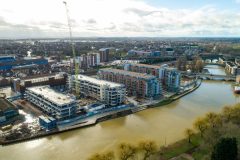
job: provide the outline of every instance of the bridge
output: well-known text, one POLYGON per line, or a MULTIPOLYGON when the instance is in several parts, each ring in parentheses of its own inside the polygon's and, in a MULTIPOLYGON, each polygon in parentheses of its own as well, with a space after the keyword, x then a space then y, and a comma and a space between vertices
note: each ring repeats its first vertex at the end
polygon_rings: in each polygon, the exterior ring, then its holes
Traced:
POLYGON ((218 59, 224 57, 223 55, 217 54, 200 54, 199 56, 203 59, 205 63, 208 63, 213 64, 211 63, 216 63, 220 60, 218 59))
POLYGON ((198 76, 196 77, 206 80, 215 80, 230 81, 236 81, 236 76, 232 75, 218 75, 208 74, 200 73, 195 75, 198 76))

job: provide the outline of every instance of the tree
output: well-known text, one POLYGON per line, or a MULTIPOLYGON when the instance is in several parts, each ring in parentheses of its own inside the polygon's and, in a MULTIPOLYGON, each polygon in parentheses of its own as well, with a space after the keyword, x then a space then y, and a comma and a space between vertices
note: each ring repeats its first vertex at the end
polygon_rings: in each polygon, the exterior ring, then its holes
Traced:
POLYGON ((194 135, 194 131, 191 129, 186 129, 185 132, 185 134, 188 138, 188 142, 191 143, 191 137, 194 135))
POLYGON ((213 128, 219 123, 220 123, 221 120, 219 116, 217 116, 219 115, 213 112, 210 112, 206 114, 206 118, 205 116, 207 122, 209 126, 213 128))
POLYGON ((203 136, 203 134, 207 127, 207 125, 206 120, 202 118, 198 118, 194 123, 194 127, 200 132, 201 136, 202 138, 203 136))
POLYGON ((240 125, 240 104, 235 105, 232 109, 231 120, 232 124, 233 123, 240 125))
POLYGON ((177 70, 186 71, 187 62, 187 58, 184 56, 182 56, 178 58, 176 62, 176 67, 179 69, 177 70))
POLYGON ((237 160, 238 153, 237 142, 236 138, 224 138, 220 139, 218 143, 215 145, 211 156, 211 160, 237 160))
POLYGON ((136 156, 137 148, 134 146, 130 144, 124 143, 123 143, 119 145, 119 152, 120 160, 128 160, 135 157, 136 156))
POLYGON ((140 142, 139 145, 139 149, 144 152, 143 160, 147 160, 150 156, 157 152, 157 146, 155 142, 153 141, 142 141, 144 142, 140 142))
POLYGON ((89 158, 89 160, 114 160, 115 158, 114 153, 112 152, 108 152, 106 153, 100 154, 96 154, 89 158))
POLYGON ((223 117, 225 118, 227 122, 230 121, 233 109, 231 109, 233 108, 229 106, 225 106, 223 109, 222 114, 223 112, 223 117))

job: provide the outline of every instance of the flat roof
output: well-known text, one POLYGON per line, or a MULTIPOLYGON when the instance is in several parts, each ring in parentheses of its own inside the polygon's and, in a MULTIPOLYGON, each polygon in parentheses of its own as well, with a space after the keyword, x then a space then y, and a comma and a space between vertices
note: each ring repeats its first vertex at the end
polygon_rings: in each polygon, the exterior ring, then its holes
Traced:
POLYGON ((143 64, 137 63, 139 64, 132 64, 132 63, 129 65, 136 66, 145 67, 149 68, 160 69, 161 67, 162 66, 153 65, 143 64))
POLYGON ((35 93, 36 94, 42 96, 42 97, 51 101, 56 104, 61 106, 62 105, 69 104, 75 101, 74 99, 69 96, 66 95, 56 91, 52 89, 48 86, 39 86, 35 87, 31 87, 26 90, 28 90, 35 93))
MULTIPOLYGON (((58 73, 60 74, 43 75, 41 75, 30 77, 25 78, 21 79, 21 85, 24 85, 26 81, 31 81, 33 83, 38 81, 42 81, 40 80, 44 81, 48 80, 50 78, 57 78, 55 79, 59 78, 63 78, 64 77, 64 73, 62 74, 58 73)), ((16 79, 18 79, 17 77, 16 79)))
POLYGON ((120 74, 125 75, 131 76, 137 78, 150 79, 154 79, 157 77, 144 73, 142 73, 132 72, 124 70, 114 69, 110 68, 106 68, 104 69, 100 69, 100 71, 102 71, 116 73, 120 74))
POLYGON ((104 80, 102 80, 91 77, 83 75, 78 75, 78 79, 81 79, 92 83, 97 84, 101 86, 103 85, 107 85, 111 87, 123 87, 124 85, 117 83, 112 82, 104 80))

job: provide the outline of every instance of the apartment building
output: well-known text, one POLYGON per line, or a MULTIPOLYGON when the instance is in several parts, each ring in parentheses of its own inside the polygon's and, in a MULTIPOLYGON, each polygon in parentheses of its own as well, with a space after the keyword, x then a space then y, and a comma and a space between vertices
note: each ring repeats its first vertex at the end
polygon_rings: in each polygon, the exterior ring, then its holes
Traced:
POLYGON ((164 68, 163 68, 160 66, 155 65, 151 65, 136 63, 138 64, 125 64, 124 66, 124 70, 129 71, 141 73, 144 73, 152 75, 157 77, 158 78, 162 79, 162 78, 164 75, 164 68))
POLYGON ((74 97, 71 97, 64 94, 58 92, 52 89, 48 86, 40 86, 36 87, 31 87, 26 89, 25 94, 25 98, 30 102, 34 104, 49 115, 59 120, 64 120, 72 117, 75 115, 77 106, 77 103, 74 97))
POLYGON ((78 88, 81 94, 94 98, 107 105, 108 106, 116 106, 122 104, 125 100, 126 93, 126 89, 124 85, 123 84, 119 84, 103 80, 101 80, 87 76, 83 75, 78 75, 76 80, 75 76, 70 77, 71 79, 70 81, 69 79, 70 85, 70 89, 71 87, 74 91, 75 89, 75 83, 78 83, 78 88))
POLYGON ((125 64, 124 69, 124 70, 129 71, 140 73, 144 73, 155 76, 156 77, 160 79, 163 88, 170 91, 177 91, 180 89, 180 85, 181 77, 180 73, 177 69, 173 68, 171 68, 165 65, 161 66, 154 65, 140 64, 125 64))
POLYGON ((100 62, 108 62, 109 61, 109 57, 110 49, 108 48, 101 48, 100 50, 99 48, 100 58, 100 62))
POLYGON ((89 54, 84 54, 76 58, 76 62, 79 63, 79 67, 82 69, 86 69, 91 67, 98 66, 100 63, 100 54, 98 53, 87 53, 89 54))
POLYGON ((171 91, 175 92, 179 91, 180 88, 181 76, 180 72, 175 68, 165 67, 167 68, 164 68, 163 76, 162 80, 163 86, 163 88, 168 89, 166 90, 171 91))
POLYGON ((160 96, 162 92, 161 89, 161 85, 159 80, 154 76, 142 73, 133 72, 122 70, 116 69, 112 69, 106 68, 108 69, 100 69, 98 74, 101 79, 107 80, 113 82, 120 83, 125 85, 127 90, 127 94, 130 96, 135 96, 144 98, 148 98, 160 96))

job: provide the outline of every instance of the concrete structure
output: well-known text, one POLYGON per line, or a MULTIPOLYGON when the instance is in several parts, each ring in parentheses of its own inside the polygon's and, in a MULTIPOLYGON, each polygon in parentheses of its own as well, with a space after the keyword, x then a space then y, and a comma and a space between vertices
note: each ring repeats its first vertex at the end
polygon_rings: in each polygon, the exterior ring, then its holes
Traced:
POLYGON ((15 78, 11 79, 11 87, 13 91, 17 92, 24 93, 26 88, 31 87, 37 86, 48 85, 52 87, 59 88, 65 88, 67 84, 67 79, 68 75, 65 73, 58 73, 60 74, 45 75, 35 76, 21 79, 17 78, 15 78))
POLYGON ((18 109, 10 102, 6 99, 0 97, 0 125, 3 124, 8 124, 6 123, 11 122, 12 119, 15 119, 13 118, 19 115, 18 109))
POLYGON ((70 88, 75 89, 74 84, 77 83, 80 88, 80 93, 86 96, 92 97, 109 106, 114 106, 122 104, 125 100, 126 90, 124 85, 106 81, 102 80, 101 80, 87 76, 82 75, 78 75, 77 78, 77 80, 73 80, 75 79, 75 76, 72 76, 70 81, 69 79, 70 84, 70 88))
POLYGON ((39 122, 40 126, 48 130, 51 130, 56 128, 57 126, 57 122, 55 118, 51 117, 39 116, 39 122))
POLYGON ((154 76, 141 73, 131 72, 123 70, 113 69, 100 69, 98 74, 100 78, 106 80, 118 83, 121 83, 125 85, 127 89, 127 94, 130 96, 135 96, 145 98, 157 97, 161 95, 162 94, 161 85, 160 81, 154 76))
POLYGON ((26 89, 25 94, 25 98, 29 101, 37 106, 42 110, 48 114, 49 116, 53 116, 55 118, 59 120, 62 120, 70 118, 75 116, 76 113, 77 103, 75 99, 76 98, 71 97, 61 93, 57 92, 49 87, 50 86, 40 86, 38 87, 31 87, 26 89))
POLYGON ((110 49, 108 48, 101 48, 100 50, 99 48, 100 56, 100 62, 108 62, 109 60, 109 55, 110 49))

